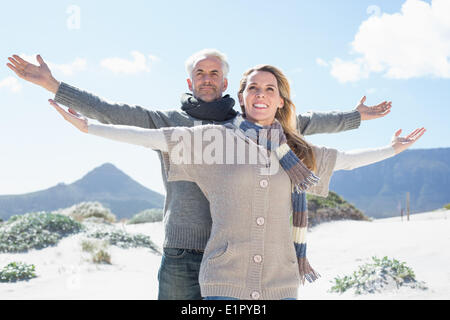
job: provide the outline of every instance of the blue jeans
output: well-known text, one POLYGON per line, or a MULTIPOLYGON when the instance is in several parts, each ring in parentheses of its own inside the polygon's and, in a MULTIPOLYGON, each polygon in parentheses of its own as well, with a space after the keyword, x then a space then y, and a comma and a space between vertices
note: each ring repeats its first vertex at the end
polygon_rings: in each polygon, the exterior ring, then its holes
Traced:
POLYGON ((203 252, 196 250, 172 248, 164 248, 161 264, 158 274, 159 287, 158 300, 202 300, 199 282, 199 273, 201 261, 203 256, 203 252))

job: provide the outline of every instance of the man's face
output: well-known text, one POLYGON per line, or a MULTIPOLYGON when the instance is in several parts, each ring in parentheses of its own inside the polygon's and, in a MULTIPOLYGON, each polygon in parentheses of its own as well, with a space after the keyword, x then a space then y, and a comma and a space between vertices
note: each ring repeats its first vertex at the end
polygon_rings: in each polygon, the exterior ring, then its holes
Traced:
POLYGON ((191 75, 191 79, 187 79, 188 84, 190 91, 192 91, 195 98, 200 99, 206 102, 211 102, 221 98, 223 93, 227 87, 227 79, 223 77, 222 63, 217 57, 206 57, 195 64, 191 75))

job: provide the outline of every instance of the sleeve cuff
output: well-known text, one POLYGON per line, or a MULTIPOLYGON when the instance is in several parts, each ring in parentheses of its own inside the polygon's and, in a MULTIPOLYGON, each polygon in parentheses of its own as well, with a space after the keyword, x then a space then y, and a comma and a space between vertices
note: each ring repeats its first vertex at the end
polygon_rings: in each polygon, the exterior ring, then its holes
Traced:
POLYGON ((360 111, 355 110, 353 111, 345 112, 343 113, 344 121, 344 131, 349 130, 355 129, 359 128, 359 127, 361 123, 361 116, 359 112, 360 111))
POLYGON ((63 82, 62 81, 55 95, 55 99, 54 99, 56 102, 64 105, 71 108, 77 103, 74 102, 79 101, 79 91, 78 89, 63 82))

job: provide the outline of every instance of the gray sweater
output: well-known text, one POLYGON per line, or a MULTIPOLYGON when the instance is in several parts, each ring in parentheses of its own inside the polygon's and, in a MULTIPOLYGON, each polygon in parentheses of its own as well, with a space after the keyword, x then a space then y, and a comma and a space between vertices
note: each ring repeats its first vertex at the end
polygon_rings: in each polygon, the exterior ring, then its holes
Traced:
MULTIPOLYGON (((161 161, 161 171, 164 184, 167 192, 165 200, 164 211, 165 232, 164 247, 180 248, 204 250, 210 235, 212 223, 209 202, 196 183, 188 181, 169 181, 163 163, 163 154, 157 151, 161 161)), ((95 119, 102 123, 135 126, 143 128, 186 127, 191 127, 198 124, 211 124, 213 121, 201 121, 180 110, 160 111, 153 111, 137 106, 109 102, 97 96, 64 83, 61 84, 55 97, 55 101, 73 109, 89 118, 95 119)), ((333 133, 358 128, 360 124, 360 114, 356 111, 349 112, 309 113, 298 115, 298 128, 300 133, 307 135, 322 133, 333 133)))

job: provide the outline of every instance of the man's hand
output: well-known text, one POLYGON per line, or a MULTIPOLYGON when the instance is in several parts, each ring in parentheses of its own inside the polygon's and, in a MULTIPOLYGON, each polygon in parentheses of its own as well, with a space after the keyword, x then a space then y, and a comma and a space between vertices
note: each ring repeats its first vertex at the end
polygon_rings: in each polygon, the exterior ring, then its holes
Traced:
POLYGON ((26 61, 17 55, 13 55, 12 57, 8 57, 8 60, 12 63, 7 63, 7 66, 19 77, 27 81, 31 82, 40 86, 46 89, 55 94, 56 94, 60 84, 52 75, 50 70, 40 55, 37 55, 37 60, 40 66, 37 66, 26 61))
POLYGON ((426 128, 421 128, 415 130, 405 137, 400 137, 402 130, 403 129, 399 129, 394 135, 391 142, 391 145, 394 149, 396 154, 397 154, 409 148, 414 143, 426 132, 426 128))
POLYGON ((380 118, 385 116, 390 112, 392 104, 392 102, 387 102, 385 101, 377 105, 373 106, 368 106, 364 105, 365 99, 366 101, 366 96, 364 96, 360 101, 356 109, 360 113, 361 117, 361 120, 370 120, 380 118))

